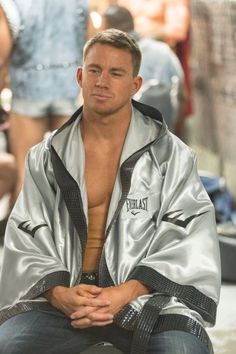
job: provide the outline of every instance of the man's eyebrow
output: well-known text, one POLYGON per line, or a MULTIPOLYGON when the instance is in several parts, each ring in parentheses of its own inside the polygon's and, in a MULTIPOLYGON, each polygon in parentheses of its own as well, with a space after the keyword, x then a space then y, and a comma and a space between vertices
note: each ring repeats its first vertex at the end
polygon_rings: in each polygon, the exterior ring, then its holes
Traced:
POLYGON ((89 68, 96 68, 101 69, 101 66, 97 64, 93 63, 86 65, 88 69, 89 68))

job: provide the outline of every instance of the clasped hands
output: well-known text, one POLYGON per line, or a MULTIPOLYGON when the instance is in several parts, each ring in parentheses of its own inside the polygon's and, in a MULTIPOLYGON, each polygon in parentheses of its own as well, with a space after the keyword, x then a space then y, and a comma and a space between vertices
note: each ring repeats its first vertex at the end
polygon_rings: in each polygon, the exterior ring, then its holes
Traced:
POLYGON ((136 280, 130 280, 119 285, 105 288, 98 287, 94 285, 80 284, 70 288, 62 286, 57 286, 47 291, 44 295, 51 304, 59 310, 63 312, 72 320, 71 325, 75 328, 86 328, 94 326, 104 326, 112 323, 115 315, 127 304, 141 295, 149 293, 150 289, 138 281, 136 280))
POLYGON ((67 288, 62 286, 57 286, 45 293, 45 296, 51 304, 59 310, 65 313, 72 320, 71 325, 75 328, 85 328, 95 326, 104 326, 112 323, 114 316, 127 302, 128 297, 126 291, 122 291, 122 285, 114 287, 102 288, 94 285, 80 284, 71 288, 67 288))

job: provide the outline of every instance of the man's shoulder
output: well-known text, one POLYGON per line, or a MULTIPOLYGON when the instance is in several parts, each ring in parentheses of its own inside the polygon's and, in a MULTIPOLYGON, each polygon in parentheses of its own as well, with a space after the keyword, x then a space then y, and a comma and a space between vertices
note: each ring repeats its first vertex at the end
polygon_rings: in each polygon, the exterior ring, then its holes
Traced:
POLYGON ((153 152, 157 159, 161 163, 168 162, 168 166, 171 167, 173 163, 176 164, 176 162, 179 166, 183 166, 187 162, 193 164, 197 156, 190 146, 189 146, 173 133, 167 129, 165 134, 161 138, 161 139, 156 141, 153 145, 153 152))
POLYGON ((187 162, 193 165, 196 159, 196 154, 192 148, 183 141, 177 136, 171 132, 170 131, 169 135, 171 139, 171 154, 178 162, 179 166, 183 166, 183 169, 186 162, 187 162))

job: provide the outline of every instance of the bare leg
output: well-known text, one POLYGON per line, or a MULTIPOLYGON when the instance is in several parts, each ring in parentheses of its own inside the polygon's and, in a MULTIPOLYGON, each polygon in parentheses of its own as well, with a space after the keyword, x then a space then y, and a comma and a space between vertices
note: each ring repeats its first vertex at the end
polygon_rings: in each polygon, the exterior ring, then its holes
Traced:
POLYGON ((52 131, 61 127, 69 118, 69 116, 51 116, 49 120, 49 127, 50 131, 52 131))
POLYGON ((47 119, 43 118, 33 118, 14 113, 10 113, 9 143, 11 152, 12 152, 16 159, 17 176, 17 180, 14 191, 13 196, 14 201, 17 197, 21 188, 24 177, 25 159, 27 153, 30 148, 34 145, 40 142, 43 138, 48 129, 48 124, 47 119))
POLYGON ((14 191, 13 196, 13 202, 15 201, 19 193, 24 179, 25 159, 27 153, 30 148, 42 140, 46 132, 55 130, 65 123, 69 117, 65 116, 53 116, 49 118, 45 117, 39 118, 33 118, 14 113, 11 113, 10 118, 9 140, 11 153, 12 152, 16 158, 17 174, 17 180, 14 191))
POLYGON ((14 156, 10 154, 6 153, 2 152, 4 153, 0 153, 0 199, 7 193, 11 192, 14 186, 16 179, 16 169, 14 156))

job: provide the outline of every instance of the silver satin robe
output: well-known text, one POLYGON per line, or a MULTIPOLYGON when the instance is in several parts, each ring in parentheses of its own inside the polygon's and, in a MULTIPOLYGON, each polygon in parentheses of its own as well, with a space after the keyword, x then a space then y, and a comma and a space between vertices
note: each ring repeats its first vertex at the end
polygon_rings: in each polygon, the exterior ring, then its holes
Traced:
MULTIPOLYGON (((149 107, 133 101, 133 114, 123 150, 109 209, 106 228, 106 240, 104 245, 99 268, 99 285, 104 287, 120 284, 130 279, 136 279, 154 290, 151 294, 142 296, 124 307, 116 316, 114 321, 125 329, 135 330, 139 339, 154 330, 181 329, 194 334, 207 343, 207 337, 204 327, 215 323, 216 309, 219 298, 221 275, 218 242, 215 225, 214 209, 202 185, 197 172, 195 155, 188 147, 168 130, 159 112, 149 107)), ((42 293, 56 285, 73 286, 80 282, 83 254, 86 242, 88 219, 88 203, 84 175, 85 155, 80 130, 81 107, 65 125, 40 144, 32 148, 28 155, 24 185, 7 225, 0 285, 0 323, 21 312, 50 307, 42 293)))

